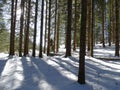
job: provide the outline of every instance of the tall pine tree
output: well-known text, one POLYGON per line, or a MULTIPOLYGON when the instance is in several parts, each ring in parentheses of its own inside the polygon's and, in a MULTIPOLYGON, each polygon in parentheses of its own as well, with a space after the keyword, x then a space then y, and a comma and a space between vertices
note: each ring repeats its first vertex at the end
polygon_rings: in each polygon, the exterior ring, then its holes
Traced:
POLYGON ((87 12, 87 0, 82 0, 82 8, 81 19, 81 23, 80 36, 80 47, 79 60, 79 66, 78 79, 78 83, 83 84, 85 84, 85 61, 86 47, 86 26, 87 12))
POLYGON ((66 37, 66 53, 65 57, 70 56, 71 56, 71 31, 72 27, 71 29, 72 22, 71 24, 72 20, 72 0, 67 0, 67 12, 68 10, 67 15, 67 24, 66 37))
POLYGON ((41 13, 41 26, 40 30, 41 28, 40 33, 40 44, 39 57, 43 58, 42 57, 42 50, 43 38, 43 24, 44 18, 43 20, 44 16, 44 0, 42 0, 42 4, 41 13))

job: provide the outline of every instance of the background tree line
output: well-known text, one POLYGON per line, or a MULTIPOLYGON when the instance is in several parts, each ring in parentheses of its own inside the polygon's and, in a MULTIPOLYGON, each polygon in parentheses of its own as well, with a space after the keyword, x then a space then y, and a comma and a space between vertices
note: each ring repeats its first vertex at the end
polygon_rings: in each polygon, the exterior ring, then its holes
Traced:
MULTIPOLYGON (((35 56, 35 51, 36 47, 38 48, 44 47, 43 50, 39 48, 39 51, 41 50, 48 53, 48 55, 51 51, 55 53, 59 51, 59 46, 63 44, 67 45, 67 23, 70 22, 68 18, 68 5, 67 7, 68 2, 63 0, 52 0, 50 4, 49 0, 40 1, 34 0, 28 1, 30 0, 24 0, 26 1, 20 0, 16 0, 10 1, 12 0, 7 0, 1 2, 1 10, 3 10, 2 8, 11 4, 11 9, 10 6, 6 7, 11 18, 7 19, 2 15, 5 11, 1 11, 1 21, 2 20, 1 24, 4 23, 4 25, 0 27, 4 29, 4 28, 8 29, 9 28, 4 27, 5 25, 4 20, 6 23, 6 19, 9 23, 8 23, 10 27, 10 22, 11 22, 11 27, 12 35, 9 36, 14 39, 10 39, 13 45, 10 45, 11 49, 15 48, 15 51, 13 50, 9 50, 11 54, 11 52, 15 52, 18 48, 18 50, 20 54, 20 57, 23 50, 27 55, 30 48, 33 52, 33 56, 35 56), (40 39, 42 40, 39 40, 40 44, 36 46, 36 39, 38 33, 40 33, 40 39), (20 15, 16 14, 21 11, 20 15), (52 46, 50 45, 51 43, 52 41, 52 46), (8 21, 8 20, 10 20, 12 21, 8 21), (10 14, 11 11, 11 16, 10 14), (40 43, 45 43, 43 44, 40 43)), ((104 1, 98 0, 94 0, 94 12, 92 12, 92 0, 87 1, 87 26, 86 24, 87 30, 86 38, 87 50, 91 52, 91 56, 93 50, 91 50, 92 46, 96 44, 97 43, 102 43, 104 48, 105 47, 105 43, 109 43, 109 47, 112 44, 118 45, 119 40, 115 40, 120 38, 114 38, 120 33, 116 33, 116 20, 119 20, 119 16, 118 11, 116 12, 115 13, 116 9, 115 1, 109 0, 102 0, 104 1), (92 24, 92 16, 94 20, 93 25, 92 24), (93 31, 91 30, 93 27, 93 31), (93 43, 93 45, 90 44, 93 43)), ((80 22, 81 18, 81 0, 72 0, 72 5, 71 26, 71 31, 68 32, 68 37, 71 37, 71 40, 69 41, 68 42, 71 42, 71 49, 72 47, 74 52, 75 51, 77 46, 78 48, 80 43, 79 39, 80 37, 79 31, 81 26, 80 22)), ((116 49, 116 52, 118 52, 118 49, 116 49)), ((7 49, 9 46, 8 44, 7 49)), ((119 9, 119 4, 118 7, 119 9)))

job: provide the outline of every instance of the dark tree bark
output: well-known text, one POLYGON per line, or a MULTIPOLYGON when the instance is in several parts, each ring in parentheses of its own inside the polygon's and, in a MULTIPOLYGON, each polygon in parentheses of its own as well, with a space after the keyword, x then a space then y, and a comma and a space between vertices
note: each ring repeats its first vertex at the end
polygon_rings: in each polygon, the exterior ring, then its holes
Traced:
POLYGON ((91 36, 90 33, 91 35, 91 0, 89 0, 87 3, 87 9, 88 7, 87 11, 88 9, 87 14, 87 50, 89 53, 90 49, 91 36))
POLYGON ((119 56, 119 0, 115 0, 115 11, 116 19, 116 23, 115 36, 115 56, 119 56))
POLYGON ((68 15, 67 18, 67 24, 66 37, 66 53, 65 57, 70 56, 71 56, 71 28, 72 22, 71 24, 72 18, 72 0, 68 0, 67 3, 68 6, 67 7, 68 10, 67 15, 68 15))
POLYGON ((32 55, 34 58, 36 55, 36 41, 37 29, 37 22, 38 10, 38 0, 36 0, 36 2, 35 7, 36 5, 35 10, 35 19, 34 26, 34 30, 33 43, 33 49, 32 52, 33 50, 32 55))
POLYGON ((23 26, 24 20, 24 0, 21 0, 21 11, 20 24, 20 34, 19 38, 20 36, 19 41, 19 55, 21 58, 22 54, 22 48, 23 46, 22 45, 23 41, 22 43, 23 37, 23 28, 24 24, 23 26))
POLYGON ((59 35, 60 27, 59 29, 60 25, 60 14, 58 10, 57 22, 57 39, 56 43, 57 41, 56 46, 56 52, 60 51, 59 50, 59 35))
POLYGON ((105 1, 104 0, 100 1, 102 2, 101 9, 102 7, 102 46, 105 47, 105 41, 104 38, 105 40, 104 35, 104 30, 105 18, 105 13, 104 15, 105 11, 105 1))
POLYGON ((115 30, 116 26, 115 19, 115 0, 110 0, 112 1, 111 10, 112 11, 111 15, 112 13, 111 18, 112 22, 111 23, 112 27, 111 28, 112 30, 111 37, 112 35, 111 40, 114 45, 115 43, 115 30), (114 12, 114 13, 113 14, 113 12, 114 12))
POLYGON ((30 16, 31 12, 30 14, 31 10, 31 0, 29 0, 28 3, 28 7, 27 20, 27 25, 25 33, 25 37, 24 46, 24 56, 28 55, 29 45, 29 33, 30 25, 29 27, 30 21, 30 16))
POLYGON ((93 44, 94 40, 94 21, 95 23, 94 16, 95 16, 94 13, 95 15, 94 10, 94 0, 92 0, 92 19, 91 32, 91 46, 90 44, 91 48, 90 52, 91 50, 90 55, 92 58, 93 56, 93 48, 94 44, 93 46, 94 42, 93 44))
POLYGON ((56 53, 56 42, 57 36, 56 38, 57 34, 57 0, 55 0, 55 24, 54 37, 54 53, 56 53))
POLYGON ((44 0, 42 0, 42 4, 41 13, 41 26, 40 30, 41 28, 40 33, 40 44, 39 57, 42 58, 42 49, 43 39, 42 41, 43 37, 43 24, 44 18, 43 20, 44 16, 44 0))
POLYGON ((48 27, 48 37, 47 50, 47 57, 50 53, 50 35, 51 23, 51 0, 49 0, 49 14, 48 27))
POLYGON ((11 27, 10 40, 10 46, 9 55, 14 55, 14 49, 13 51, 14 47, 14 35, 15 31, 13 29, 14 16, 14 0, 11 0, 12 4, 11 5, 11 27))
POLYGON ((15 32, 16 20, 16 16, 17 4, 17 0, 11 0, 12 4, 11 9, 11 27, 10 40, 10 48, 9 55, 14 55, 15 53, 15 49, 14 51, 15 46, 14 48, 15 44, 15 32))
POLYGON ((75 0, 75 14, 74 21, 75 19, 74 24, 74 34, 73 47, 73 51, 76 51, 76 37, 77 25, 77 0, 75 0))
POLYGON ((111 36, 112 38, 111 34, 112 28, 111 22, 112 24, 112 16, 111 18, 112 14, 112 10, 111 7, 112 9, 112 4, 111 0, 110 0, 109 9, 110 9, 109 12, 109 16, 110 20, 109 21, 109 25, 108 30, 109 28, 108 35, 108 42, 110 47, 111 45, 111 36))
POLYGON ((79 66, 78 79, 78 83, 83 84, 85 84, 85 57, 86 51, 85 53, 86 49, 86 26, 87 12, 87 0, 82 0, 82 11, 81 15, 82 13, 81 18, 81 26, 80 33, 81 31, 80 36, 80 47, 79 60, 79 66))

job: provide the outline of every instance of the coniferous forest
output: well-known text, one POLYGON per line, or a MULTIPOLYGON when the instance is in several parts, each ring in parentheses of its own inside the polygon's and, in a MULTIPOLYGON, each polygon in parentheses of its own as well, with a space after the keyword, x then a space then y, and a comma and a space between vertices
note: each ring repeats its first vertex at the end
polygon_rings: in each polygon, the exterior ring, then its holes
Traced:
MULTIPOLYGON (((75 90, 84 89, 80 85, 84 84, 88 86, 83 90, 113 90, 112 88, 116 89, 116 90, 120 89, 120 78, 119 76, 120 66, 116 67, 113 66, 120 65, 120 56, 119 58, 120 52, 120 21, 119 17, 120 17, 120 0, 0 0, 0 52, 1 56, 2 56, 3 52, 6 56, 3 64, 3 57, 0 58, 0 62, 1 68, 0 70, 1 78, 4 77, 4 73, 3 73, 5 65, 8 64, 12 69, 12 65, 13 65, 16 72, 19 63, 22 68, 17 70, 25 74, 19 75, 12 75, 17 77, 18 82, 23 81, 22 85, 21 83, 16 85, 14 81, 12 82, 16 87, 8 84, 8 89, 7 86, 0 86, 0 90, 60 90, 75 90), (60 87, 52 88, 54 85, 54 81, 60 81, 56 79, 61 77, 52 78, 49 78, 53 76, 46 76, 48 75, 56 75, 60 71, 63 76, 68 74, 69 77, 73 79, 72 75, 76 77, 74 81, 79 86, 73 86, 63 88, 62 83, 60 87), (25 84, 29 83, 29 80, 24 78, 29 78, 30 76, 31 80, 35 85, 31 88, 27 88, 31 86, 22 87, 23 83, 25 84), (35 84, 45 77, 46 77, 46 83, 48 79, 48 81, 46 88, 41 86, 43 83, 35 84), (110 84, 113 88, 107 87, 109 80, 114 80, 115 86, 110 84), (103 82, 108 82, 102 86, 100 80, 103 80, 103 82), (10 59, 16 64, 10 64, 10 59), (111 68, 114 68, 116 72, 113 72, 111 68), (67 72, 61 70, 62 68, 68 71, 67 72), (52 80, 51 86, 48 85, 51 81, 52 80), (23 78, 19 80, 19 76, 23 78), (48 73, 46 75, 44 71, 48 73), (48 72, 54 72, 53 74, 48 72), (34 78, 34 72, 36 72, 34 78), (94 83, 90 82, 94 80, 94 83), (54 67, 55 70, 51 69, 54 67), (66 73, 69 71, 71 73, 66 73), (34 82, 33 78, 36 80, 34 82), (20 87, 18 89, 17 85, 20 87), (44 68, 42 67, 47 66, 44 68), (39 88, 36 87, 39 86, 39 88)), ((6 85, 9 80, 7 76, 6 81, 1 79, 0 78, 0 83, 4 84, 6 85)), ((67 79, 64 77, 67 83, 72 81, 67 79)), ((11 71, 11 69, 7 69, 11 71)))

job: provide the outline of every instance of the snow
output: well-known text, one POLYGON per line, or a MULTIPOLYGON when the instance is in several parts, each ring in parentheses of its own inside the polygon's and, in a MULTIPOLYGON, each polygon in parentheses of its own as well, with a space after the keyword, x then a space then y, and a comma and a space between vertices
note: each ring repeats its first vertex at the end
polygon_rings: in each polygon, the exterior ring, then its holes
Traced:
MULTIPOLYGON (((79 56, 78 52, 73 52, 73 56, 71 57, 66 58, 63 56, 52 56, 52 57, 44 55, 44 57, 40 59, 41 58, 35 57, 19 57, 17 56, 9 57, 8 54, 0 53, 0 90, 120 90, 120 59, 114 60, 102 60, 95 58, 91 58, 93 57, 86 56, 86 66, 85 64, 86 70, 86 84, 84 85, 79 85, 81 84, 77 83, 78 67, 78 56, 79 56)), ((107 53, 102 54, 102 50, 106 51, 105 50, 108 48, 101 49, 101 47, 99 48, 97 48, 93 51, 95 52, 95 56, 99 56, 101 54, 100 53, 105 57, 109 54, 114 57, 113 53, 113 49, 109 49, 110 52, 105 52, 107 53)))
POLYGON ((94 56, 105 57, 114 57, 115 50, 114 52, 115 49, 115 46, 113 44, 111 47, 106 44, 104 49, 101 44, 97 44, 94 50, 94 56))

